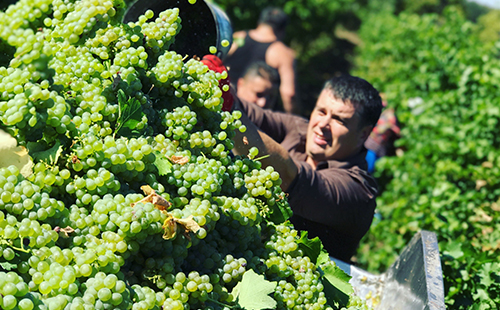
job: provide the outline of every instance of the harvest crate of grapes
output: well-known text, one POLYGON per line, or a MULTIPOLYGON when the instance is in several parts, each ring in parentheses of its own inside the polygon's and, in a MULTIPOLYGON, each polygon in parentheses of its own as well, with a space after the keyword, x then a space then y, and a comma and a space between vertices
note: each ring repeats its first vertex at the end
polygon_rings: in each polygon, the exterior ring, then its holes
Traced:
MULTIPOLYGON (((0 12, 0 126, 2 131, 0 176, 0 306, 6 310, 119 309, 328 309, 347 307, 367 308, 368 304, 355 294, 344 273, 321 250, 319 239, 310 240, 304 232, 300 234, 286 221, 291 212, 281 187, 279 174, 271 167, 263 169, 254 154, 244 157, 231 155, 235 130, 246 131, 240 120, 241 113, 222 111, 222 92, 217 83, 227 75, 211 71, 197 58, 206 51, 180 52, 181 40, 176 40, 190 14, 183 16, 177 6, 158 12, 146 10, 124 23, 127 4, 121 0, 20 0, 0 12)), ((207 50, 214 53, 224 52, 224 30, 207 50)))

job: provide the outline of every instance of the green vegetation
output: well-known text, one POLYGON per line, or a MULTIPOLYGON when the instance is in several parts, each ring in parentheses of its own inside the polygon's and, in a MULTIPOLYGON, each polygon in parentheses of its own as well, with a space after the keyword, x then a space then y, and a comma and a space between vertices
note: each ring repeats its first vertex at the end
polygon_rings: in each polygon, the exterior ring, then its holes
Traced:
POLYGON ((418 230, 425 229, 437 233, 442 258, 447 304, 450 309, 496 309, 499 303, 500 280, 497 275, 500 270, 500 220, 499 213, 500 179, 499 123, 500 117, 499 86, 500 72, 499 45, 484 44, 478 39, 476 26, 452 8, 448 8, 443 14, 386 16, 383 20, 376 18, 368 19, 359 33, 365 44, 356 57, 357 69, 355 73, 366 78, 387 95, 389 104, 395 107, 404 127, 398 146, 403 152, 400 156, 385 158, 377 165, 377 176, 384 190, 378 201, 378 209, 383 219, 373 226, 363 243, 358 261, 370 271, 384 271, 393 261, 403 247, 418 230))

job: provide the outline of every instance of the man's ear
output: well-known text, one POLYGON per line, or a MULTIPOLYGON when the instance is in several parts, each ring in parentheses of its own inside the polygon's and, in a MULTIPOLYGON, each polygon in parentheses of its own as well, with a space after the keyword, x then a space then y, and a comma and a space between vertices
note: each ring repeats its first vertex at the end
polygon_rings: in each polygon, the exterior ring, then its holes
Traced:
POLYGON ((373 126, 366 126, 361 129, 361 130, 358 143, 358 146, 360 146, 364 144, 366 140, 369 136, 373 129, 373 126))
POLYGON ((245 81, 244 82, 244 78, 240 78, 237 80, 237 84, 236 89, 237 89, 241 88, 239 87, 243 85, 245 81))

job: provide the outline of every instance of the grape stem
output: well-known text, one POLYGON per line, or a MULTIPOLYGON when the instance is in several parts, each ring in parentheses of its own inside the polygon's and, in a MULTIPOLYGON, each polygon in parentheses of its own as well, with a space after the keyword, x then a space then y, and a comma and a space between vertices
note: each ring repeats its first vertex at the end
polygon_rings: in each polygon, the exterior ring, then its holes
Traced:
POLYGON ((260 157, 254 159, 254 161, 259 161, 266 158, 270 157, 270 155, 268 154, 266 155, 264 155, 260 157))
POLYGON ((12 241, 3 239, 0 239, 0 244, 2 245, 6 245, 11 247, 12 249, 26 253, 30 253, 30 250, 28 249, 24 249, 23 245, 23 239, 25 238, 21 238, 21 248, 14 246, 12 241))

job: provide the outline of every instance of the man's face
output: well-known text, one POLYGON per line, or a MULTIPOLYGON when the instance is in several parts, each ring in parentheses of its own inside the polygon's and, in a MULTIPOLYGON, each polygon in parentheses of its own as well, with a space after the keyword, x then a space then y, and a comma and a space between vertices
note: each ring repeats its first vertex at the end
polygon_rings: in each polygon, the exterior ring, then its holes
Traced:
POLYGON ((248 77, 239 79, 237 85, 237 96, 241 99, 250 102, 254 103, 263 108, 272 108, 274 101, 275 90, 271 82, 263 77, 257 76, 252 76, 248 77))
POLYGON ((359 127, 360 118, 359 111, 356 111, 356 106, 348 102, 344 103, 342 100, 335 98, 330 90, 323 90, 310 117, 307 134, 306 143, 306 153, 315 165, 319 162, 329 160, 339 160, 344 159, 356 153, 360 149, 371 130, 370 126, 359 127))

